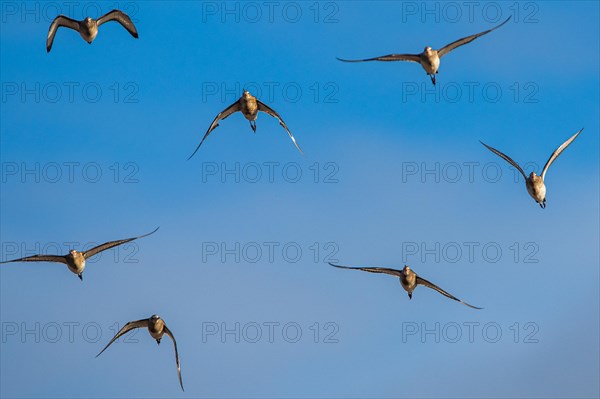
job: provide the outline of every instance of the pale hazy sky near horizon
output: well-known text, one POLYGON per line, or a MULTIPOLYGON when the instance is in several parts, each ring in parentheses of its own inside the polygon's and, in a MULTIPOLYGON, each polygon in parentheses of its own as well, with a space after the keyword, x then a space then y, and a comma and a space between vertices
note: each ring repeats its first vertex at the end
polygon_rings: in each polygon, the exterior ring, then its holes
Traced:
POLYGON ((147 397, 249 398, 260 397, 558 397, 591 398, 600 396, 599 165, 599 4, 595 2, 476 2, 471 9, 467 2, 168 2, 3 2, 0 28, 1 132, 0 240, 2 261, 46 251, 54 254, 160 229, 153 235, 89 261, 82 282, 62 264, 9 263, 0 266, 0 396, 4 398, 147 397), (361 58, 440 47, 462 37, 494 27, 511 14, 509 24, 443 57, 435 89, 420 66, 412 63, 341 63, 334 58, 361 58), (56 14, 97 17, 117 6, 130 14, 140 34, 137 41, 116 23, 105 24, 90 46, 76 32, 61 28, 48 55, 44 46, 48 27, 56 14), (244 87, 280 113, 307 156, 302 157, 275 119, 260 113, 255 135, 240 113, 223 120, 192 159, 186 162, 215 116, 240 95, 244 87), (542 210, 528 195, 523 181, 508 164, 482 146, 479 139, 509 155, 527 171, 540 171, 553 150, 582 127, 584 131, 551 167, 546 177, 548 207, 542 210), (482 310, 471 309, 420 286, 410 300, 395 277, 330 268, 326 262, 399 268, 407 263, 420 275, 482 310), (172 344, 166 336, 159 347, 144 330, 95 357, 122 324, 157 313, 177 337, 185 392, 179 389, 172 344))

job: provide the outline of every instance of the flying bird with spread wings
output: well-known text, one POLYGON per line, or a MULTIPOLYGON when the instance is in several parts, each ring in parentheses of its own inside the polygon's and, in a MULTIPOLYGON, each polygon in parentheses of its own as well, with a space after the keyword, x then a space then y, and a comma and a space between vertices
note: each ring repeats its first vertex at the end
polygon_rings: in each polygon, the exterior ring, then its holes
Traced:
POLYGON ((248 91, 244 90, 242 95, 239 99, 217 115, 202 139, 188 160, 192 158, 206 139, 215 128, 219 126, 219 122, 225 119, 235 112, 241 112, 246 119, 250 122, 250 126, 255 133, 256 131, 256 121, 258 116, 258 112, 264 112, 277 119, 282 127, 285 129, 293 143, 301 154, 303 153, 292 134, 278 113, 251 94, 248 91))
POLYGON ((508 156, 494 148, 480 141, 482 145, 483 145, 491 151, 505 160, 518 170, 524 178, 526 183, 526 187, 529 194, 540 206, 543 210, 546 206, 546 195, 545 176, 550 166, 558 157, 578 136, 582 132, 583 128, 582 128, 562 144, 553 152, 543 168, 541 175, 537 176, 535 172, 530 172, 529 178, 520 166, 508 156))
POLYGON ((156 232, 159 228, 157 227, 154 231, 140 236, 107 242, 85 251, 81 252, 73 249, 65 256, 40 254, 12 260, 1 262, 0 263, 27 262, 54 262, 66 264, 70 271, 77 275, 83 281, 82 275, 86 265, 86 260, 101 252, 109 249, 132 241, 141 238, 146 237, 156 232))
POLYGON ((168 335, 173 341, 179 380, 181 388, 184 391, 181 374, 181 371, 178 353, 177 344, 174 336, 160 316, 152 315, 150 318, 129 322, 122 328, 96 356, 97 358, 101 354, 116 340, 123 335, 134 329, 146 327, 151 335, 160 346, 160 342, 164 334, 168 335))
POLYGON ((115 21, 121 24, 134 38, 138 39, 138 34, 137 29, 128 15, 119 10, 115 9, 97 19, 93 19, 88 16, 84 20, 78 21, 62 15, 56 17, 51 24, 48 32, 46 46, 48 54, 51 51, 55 35, 59 27, 64 27, 72 29, 80 33, 81 37, 89 44, 95 39, 98 33, 98 28, 103 24, 110 21, 115 21))
POLYGON ((418 54, 391 54, 383 56, 366 59, 352 60, 337 58, 339 60, 345 62, 385 61, 406 61, 419 63, 430 77, 434 86, 436 83, 436 75, 438 72, 441 58, 455 49, 471 42, 479 37, 487 34, 497 29, 509 21, 512 18, 509 16, 506 20, 499 25, 491 29, 469 36, 457 40, 445 46, 438 50, 435 50, 429 46, 424 47, 424 51, 418 54))
POLYGON ((469 307, 476 309, 482 309, 482 308, 471 305, 459 299, 432 283, 416 274, 409 266, 405 266, 402 270, 388 268, 374 267, 352 267, 337 265, 330 263, 328 264, 334 267, 344 269, 367 271, 365 272, 386 274, 399 277, 401 285, 408 294, 410 300, 412 298, 412 294, 418 285, 422 285, 432 289, 449 298, 459 302, 469 307))

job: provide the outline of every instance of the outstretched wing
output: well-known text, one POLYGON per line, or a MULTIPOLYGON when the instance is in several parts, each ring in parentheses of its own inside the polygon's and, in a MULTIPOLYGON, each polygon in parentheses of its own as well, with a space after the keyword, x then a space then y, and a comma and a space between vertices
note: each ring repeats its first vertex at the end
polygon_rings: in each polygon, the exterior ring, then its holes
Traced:
POLYGON ((555 150, 548 160, 543 169, 541 175, 543 181, 544 179, 547 171, 550 166, 556 159, 577 137, 581 132, 584 129, 582 128, 575 134, 571 137, 555 150))
POLYGON ((176 362, 178 373, 180 385, 183 391, 184 391, 181 374, 180 365, 178 354, 178 351, 176 341, 172 333, 167 327, 165 324, 164 329, 164 331, 172 340, 174 344, 175 355, 176 357, 176 362))
POLYGON ((133 37, 138 38, 138 33, 136 28, 129 16, 121 11, 116 9, 115 9, 100 17, 97 21, 97 25, 99 26, 105 23, 113 20, 119 22, 133 37))
POLYGON ((476 309, 483 309, 469 304, 455 297, 449 293, 442 289, 436 285, 418 276, 417 277, 416 281, 418 285, 423 285, 436 291, 449 298, 459 302, 469 307, 476 309))
POLYGON ((149 319, 148 318, 140 320, 129 322, 122 327, 122 328, 110 341, 96 356, 97 358, 102 353, 117 339, 131 330, 138 328, 144 327, 148 326, 149 319))
POLYGON ((351 60, 343 59, 336 57, 339 61, 348 62, 354 62, 377 61, 407 61, 420 63, 420 59, 419 55, 415 54, 391 54, 383 56, 366 59, 351 60))
POLYGON ((512 16, 509 16, 506 20, 499 25, 493 28, 480 33, 465 37, 455 41, 449 44, 438 50, 438 55, 441 59, 444 55, 461 46, 467 44, 471 42, 477 38, 491 32, 496 29, 497 29, 506 23, 510 20, 512 16))
POLYGON ((55 262, 67 264, 66 256, 46 255, 38 254, 40 255, 35 255, 18 259, 1 262, 0 263, 25 262, 55 262))
POLYGON ((119 240, 107 242, 91 249, 83 253, 84 258, 87 259, 97 254, 98 253, 116 246, 141 238, 148 236, 156 232, 159 228, 158 226, 154 231, 140 236, 119 240))
POLYGON ((480 143, 490 150, 491 151, 502 158, 508 162, 513 166, 522 174, 526 181, 527 177, 525 173, 518 164, 509 157, 501 152, 495 149, 480 141, 480 143))
POLYGON ((369 267, 351 267, 339 265, 336 265, 332 263, 328 262, 328 264, 334 267, 338 268, 354 270, 358 270, 365 271, 373 273, 377 273, 393 275, 399 277, 402 275, 402 271, 400 270, 393 269, 389 268, 369 267))
POLYGON ((53 44, 53 42, 57 29, 62 26, 78 31, 79 31, 79 22, 73 19, 67 17, 63 15, 60 15, 55 18, 51 24, 48 32, 46 44, 47 52, 50 52, 53 44))
POLYGON ((224 110, 217 115, 211 124, 209 128, 205 134, 203 138, 192 154, 188 159, 188 160, 192 158, 198 150, 204 141, 215 128, 219 126, 219 121, 223 120, 232 114, 241 110, 239 99, 224 110))
POLYGON ((303 153, 296 141, 294 137, 278 113, 268 106, 257 99, 258 109, 258 110, 268 114, 278 119, 280 124, 286 131, 300 153, 303 154, 303 153))

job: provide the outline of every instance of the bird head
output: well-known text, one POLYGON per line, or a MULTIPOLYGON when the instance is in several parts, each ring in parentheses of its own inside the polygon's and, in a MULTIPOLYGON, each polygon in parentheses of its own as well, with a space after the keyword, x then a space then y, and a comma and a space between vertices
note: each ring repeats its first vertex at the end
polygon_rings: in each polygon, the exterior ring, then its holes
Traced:
POLYGON ((433 47, 427 46, 424 48, 424 52, 427 53, 431 53, 433 49, 431 48, 433 47))
POLYGON ((410 273, 411 271, 410 267, 407 265, 405 265, 402 271, 404 275, 406 275, 410 273))

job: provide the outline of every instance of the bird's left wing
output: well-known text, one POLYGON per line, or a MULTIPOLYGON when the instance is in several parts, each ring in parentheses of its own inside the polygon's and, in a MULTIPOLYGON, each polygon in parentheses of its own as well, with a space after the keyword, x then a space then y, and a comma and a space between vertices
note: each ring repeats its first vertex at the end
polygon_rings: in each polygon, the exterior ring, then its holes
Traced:
POLYGON ((499 25, 491 29, 469 36, 462 38, 451 43, 438 50, 438 55, 441 59, 444 55, 461 46, 467 44, 471 42, 477 38, 491 32, 496 29, 497 29, 506 23, 510 20, 512 16, 509 16, 506 20, 499 25))
POLYGON ((105 23, 113 20, 119 22, 133 37, 138 38, 138 33, 136 28, 129 16, 121 11, 116 9, 115 9, 100 17, 97 21, 97 25, 99 26, 105 23))
POLYGON ((159 228, 158 226, 154 231, 140 236, 119 240, 107 242, 103 244, 97 246, 87 251, 83 252, 84 259, 87 259, 103 251, 122 244, 141 238, 148 236, 156 232, 159 228))
POLYGON ((544 179, 547 171, 550 166, 556 159, 577 137, 581 132, 584 129, 582 128, 575 134, 571 137, 555 150, 548 160, 543 169, 541 175, 543 181, 544 179))
POLYGON ((266 113, 278 119, 281 126, 285 129, 289 136, 292 141, 301 154, 303 154, 303 153, 296 141, 294 137, 278 113, 268 106, 257 99, 258 109, 258 110, 266 113))
POLYGON ((171 338, 174 344, 175 355, 176 357, 176 362, 178 373, 180 385, 183 391, 184 391, 184 387, 183 386, 179 359, 178 355, 178 351, 176 341, 172 333, 165 324, 164 329, 165 333, 171 338))
POLYGON ((459 299, 432 283, 427 280, 417 276, 417 284, 423 285, 436 291, 449 298, 459 302, 469 307, 476 309, 483 309, 469 304, 459 299))

